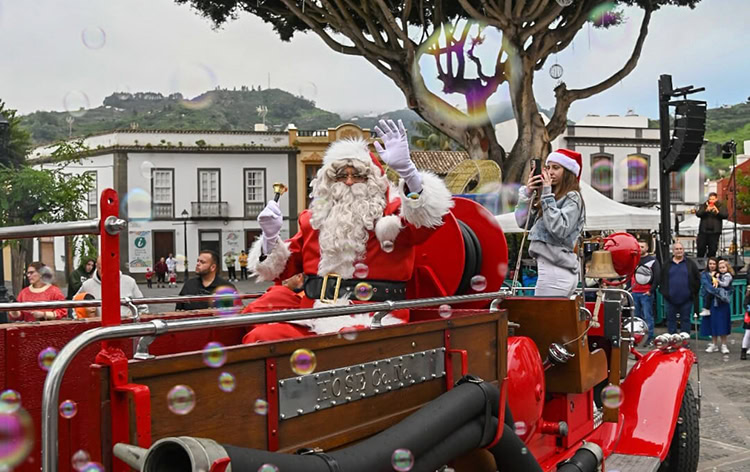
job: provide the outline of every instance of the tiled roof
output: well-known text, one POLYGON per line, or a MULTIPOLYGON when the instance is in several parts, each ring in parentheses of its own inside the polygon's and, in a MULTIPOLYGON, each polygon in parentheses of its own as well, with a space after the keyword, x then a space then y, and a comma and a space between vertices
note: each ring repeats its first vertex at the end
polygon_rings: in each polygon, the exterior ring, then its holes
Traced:
POLYGON ((469 154, 464 151, 410 151, 411 157, 418 170, 429 170, 441 176, 447 175, 456 165, 465 160, 469 159, 469 154))

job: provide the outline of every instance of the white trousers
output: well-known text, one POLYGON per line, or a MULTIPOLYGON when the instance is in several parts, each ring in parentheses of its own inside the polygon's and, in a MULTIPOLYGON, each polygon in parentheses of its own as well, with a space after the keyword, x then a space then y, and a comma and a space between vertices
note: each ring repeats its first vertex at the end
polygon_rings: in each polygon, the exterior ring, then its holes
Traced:
POLYGON ((538 278, 535 292, 535 296, 563 297, 567 297, 572 296, 577 286, 579 281, 578 274, 568 269, 557 266, 552 263, 544 257, 537 257, 537 262, 538 278))

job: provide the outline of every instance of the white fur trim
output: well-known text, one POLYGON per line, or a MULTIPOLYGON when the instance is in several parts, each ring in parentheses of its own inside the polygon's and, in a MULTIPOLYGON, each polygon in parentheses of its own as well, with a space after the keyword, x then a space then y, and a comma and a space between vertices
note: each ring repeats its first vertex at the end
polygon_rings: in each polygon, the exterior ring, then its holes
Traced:
POLYGON ((342 139, 331 144, 326 151, 323 158, 323 167, 328 166, 334 162, 345 159, 353 159, 361 161, 367 164, 372 164, 372 160, 367 142, 363 139, 356 138, 352 139, 342 139))
MULTIPOLYGON (((365 314, 346 315, 331 317, 302 320, 290 322, 291 323, 306 326, 315 334, 332 334, 340 332, 342 329, 349 328, 356 326, 363 326, 368 329, 371 326, 373 313, 363 313, 365 314)), ((314 304, 314 308, 323 308, 335 306, 344 306, 350 304, 349 300, 344 298, 339 298, 335 304, 326 303, 316 300, 314 304)), ((389 326, 406 323, 405 321, 388 313, 381 321, 383 326, 389 326)))
POLYGON ((580 166, 575 160, 564 154, 556 151, 554 151, 548 155, 546 161, 547 164, 552 163, 556 163, 560 165, 564 168, 572 172, 576 176, 580 176, 580 166))
POLYGON ((401 209, 402 216, 410 223, 419 228, 423 226, 434 228, 442 225, 442 220, 445 215, 454 205, 451 194, 442 180, 436 175, 425 171, 420 172, 423 189, 419 198, 415 199, 407 198, 404 192, 404 188, 405 184, 402 178, 399 183, 399 193, 402 202, 401 209))
POLYGON ((262 238, 258 237, 253 244, 248 254, 248 269, 253 277, 257 277, 257 281, 271 281, 277 278, 284 270, 291 254, 288 247, 288 243, 280 240, 277 241, 272 251, 263 262, 259 262, 259 258, 262 253, 262 238))
POLYGON ((381 218, 376 222, 375 229, 375 233, 378 240, 381 244, 385 241, 394 242, 402 228, 401 219, 399 215, 388 215, 381 218))

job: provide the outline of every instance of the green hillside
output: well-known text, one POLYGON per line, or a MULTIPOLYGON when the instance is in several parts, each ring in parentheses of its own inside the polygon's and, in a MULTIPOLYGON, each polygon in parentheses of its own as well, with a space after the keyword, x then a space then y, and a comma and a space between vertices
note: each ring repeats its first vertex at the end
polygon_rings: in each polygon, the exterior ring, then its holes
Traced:
POLYGON ((322 129, 339 125, 342 121, 339 115, 316 108, 314 102, 278 89, 255 90, 244 87, 240 90, 215 90, 207 92, 191 100, 186 100, 179 94, 164 96, 158 93, 146 92, 134 93, 116 93, 107 97, 102 105, 92 109, 67 112, 36 112, 23 117, 23 123, 31 132, 35 145, 44 144, 67 138, 70 132, 67 118, 73 114, 72 132, 73 136, 82 136, 114 129, 128 128, 135 123, 141 129, 183 130, 188 129, 229 130, 252 130, 255 124, 262 122, 256 110, 260 106, 267 106, 266 124, 273 130, 284 130, 291 122, 301 129, 322 129))
POLYGON ((737 143, 737 153, 741 154, 745 152, 743 144, 745 140, 750 140, 750 102, 707 110, 707 129, 704 137, 708 142, 706 146, 706 165, 712 172, 711 177, 715 177, 723 171, 730 170, 732 159, 722 159, 720 149, 722 144, 732 139, 737 143))

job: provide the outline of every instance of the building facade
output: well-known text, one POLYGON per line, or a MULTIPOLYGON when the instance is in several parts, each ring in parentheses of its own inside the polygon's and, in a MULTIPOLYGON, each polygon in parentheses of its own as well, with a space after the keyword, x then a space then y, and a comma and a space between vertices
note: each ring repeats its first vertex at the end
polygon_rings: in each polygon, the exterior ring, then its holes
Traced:
MULTIPOLYGON (((173 253, 180 263, 177 269, 180 274, 184 271, 184 260, 192 272, 199 249, 213 249, 221 255, 247 249, 261 232, 256 217, 274 195, 273 182, 297 182, 297 150, 289 145, 288 132, 268 132, 158 131, 126 130, 92 136, 84 141, 89 150, 81 161, 61 164, 48 162, 49 149, 35 150, 31 157, 37 161, 39 167, 66 165, 66 171, 73 173, 89 173, 95 185, 84 204, 90 219, 98 218, 100 193, 108 187, 117 190, 120 201, 120 215, 129 221, 128 233, 120 235, 121 270, 132 275, 142 274, 160 258, 173 253)), ((37 241, 34 256, 61 272, 68 272, 73 265, 65 263, 72 258, 64 237, 37 241)), ((285 217, 281 235, 284 239, 297 231, 298 186, 289 184, 289 193, 278 202, 285 217)))

